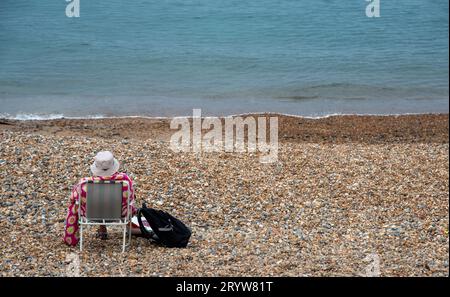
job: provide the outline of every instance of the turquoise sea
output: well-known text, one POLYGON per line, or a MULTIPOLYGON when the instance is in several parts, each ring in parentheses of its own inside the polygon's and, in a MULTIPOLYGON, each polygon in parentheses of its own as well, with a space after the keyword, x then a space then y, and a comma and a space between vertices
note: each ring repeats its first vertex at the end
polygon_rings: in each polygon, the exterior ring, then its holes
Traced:
POLYGON ((368 18, 365 13, 367 2, 363 0, 202 0, 80 0, 80 18, 70 18, 65 15, 66 0, 0 0, 0 117, 23 118, 117 116, 167 116, 192 114, 192 108, 201 108, 204 115, 219 115, 266 111, 309 116, 321 116, 333 114, 388 114, 448 112, 449 83, 448 1, 426 0, 380 0, 380 18, 368 18))

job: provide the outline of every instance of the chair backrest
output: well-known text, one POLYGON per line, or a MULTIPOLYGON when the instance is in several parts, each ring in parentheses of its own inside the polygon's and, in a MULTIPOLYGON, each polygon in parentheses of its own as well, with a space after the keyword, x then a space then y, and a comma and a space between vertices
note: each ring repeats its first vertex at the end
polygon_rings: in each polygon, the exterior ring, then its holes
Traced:
POLYGON ((123 195, 122 190, 122 182, 87 182, 86 211, 86 218, 90 220, 114 220, 122 218, 122 199, 123 195))

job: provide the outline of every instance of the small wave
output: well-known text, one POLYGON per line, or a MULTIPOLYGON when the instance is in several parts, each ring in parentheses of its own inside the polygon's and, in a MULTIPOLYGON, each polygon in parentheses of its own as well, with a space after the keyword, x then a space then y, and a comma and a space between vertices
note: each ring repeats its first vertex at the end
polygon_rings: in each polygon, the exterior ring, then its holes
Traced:
POLYGON ((36 121, 42 120, 46 120, 67 119, 97 119, 106 118, 102 115, 95 115, 83 117, 70 117, 66 116, 63 114, 48 114, 44 115, 36 114, 19 114, 15 115, 5 114, 0 114, 0 119, 16 120, 23 121, 38 120, 36 121))
POLYGON ((282 99, 295 100, 304 100, 317 99, 321 97, 317 96, 302 96, 298 95, 300 96, 286 96, 278 97, 278 99, 282 99))
POLYGON ((0 114, 0 119, 8 120, 27 121, 36 121, 55 120, 66 119, 79 120, 102 119, 108 119, 137 118, 160 119, 170 119, 175 116, 160 117, 162 116, 149 116, 139 115, 117 116, 95 115, 90 115, 81 117, 73 116, 68 116, 61 114, 49 114, 45 115, 35 114, 19 114, 15 115, 5 114, 0 114))
POLYGON ((391 91, 396 90, 396 88, 388 86, 384 86, 372 85, 363 84, 343 83, 336 82, 334 83, 312 85, 303 87, 303 89, 353 89, 357 89, 386 90, 391 91))

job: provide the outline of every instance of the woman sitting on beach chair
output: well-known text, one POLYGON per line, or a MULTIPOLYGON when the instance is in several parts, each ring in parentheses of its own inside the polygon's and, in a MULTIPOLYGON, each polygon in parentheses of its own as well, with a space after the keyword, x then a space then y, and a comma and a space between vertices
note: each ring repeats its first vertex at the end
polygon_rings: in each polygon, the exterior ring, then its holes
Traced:
MULTIPOLYGON (((78 184, 73 187, 65 223, 65 227, 64 242, 69 245, 73 246, 77 245, 79 238, 79 225, 78 221, 79 217, 79 204, 77 203, 81 197, 82 204, 85 203, 87 194, 86 187, 88 181, 101 180, 109 180, 113 181, 121 180, 125 181, 123 191, 126 192, 129 184, 130 190, 130 207, 133 216, 137 210, 134 205, 134 192, 132 180, 124 173, 117 172, 120 166, 118 160, 114 158, 113 154, 107 150, 103 152, 100 152, 95 156, 94 161, 90 168, 93 176, 82 178, 78 184)), ((107 239, 107 231, 106 226, 100 224, 97 235, 102 239, 107 239)), ((122 212, 127 212, 127 200, 123 198, 122 212)))

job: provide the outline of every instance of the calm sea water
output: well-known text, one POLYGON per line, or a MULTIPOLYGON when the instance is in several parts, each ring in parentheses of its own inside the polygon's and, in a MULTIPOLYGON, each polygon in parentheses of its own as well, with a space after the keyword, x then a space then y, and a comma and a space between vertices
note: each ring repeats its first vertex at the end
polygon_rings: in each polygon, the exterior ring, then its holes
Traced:
POLYGON ((368 18, 365 14, 366 0, 316 0, 102 0, 96 1, 80 0, 80 18, 66 18, 64 0, 39 1, 21 0, 0 0, 0 117, 71 116, 75 117, 140 115, 155 116, 192 115, 192 108, 202 108, 203 114, 230 114, 265 111, 314 116, 343 113, 380 114, 448 112, 449 80, 448 59, 448 1, 424 0, 381 1, 381 18, 368 18))

